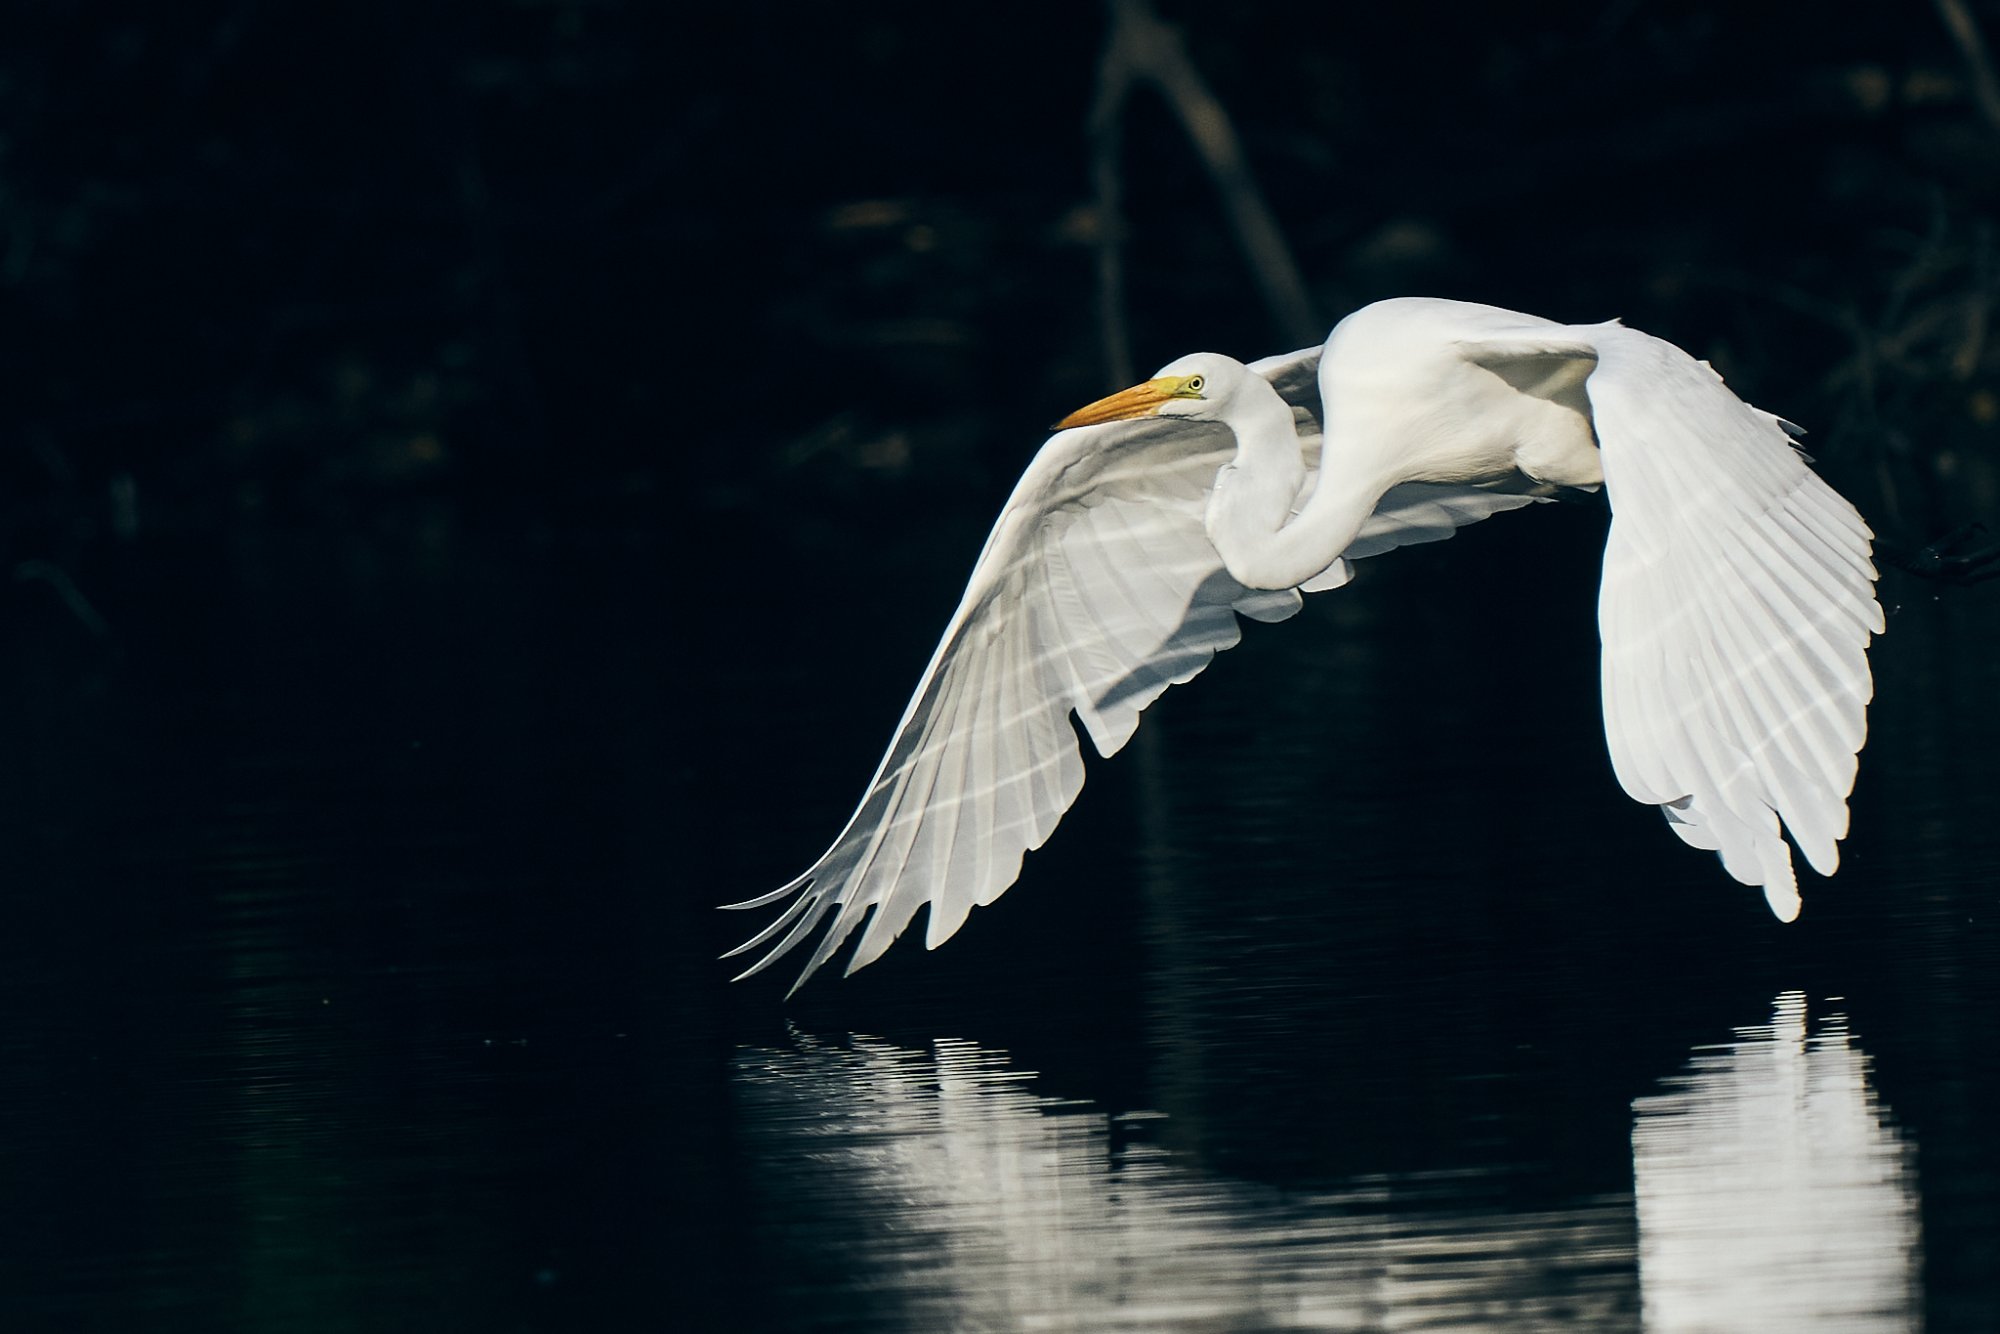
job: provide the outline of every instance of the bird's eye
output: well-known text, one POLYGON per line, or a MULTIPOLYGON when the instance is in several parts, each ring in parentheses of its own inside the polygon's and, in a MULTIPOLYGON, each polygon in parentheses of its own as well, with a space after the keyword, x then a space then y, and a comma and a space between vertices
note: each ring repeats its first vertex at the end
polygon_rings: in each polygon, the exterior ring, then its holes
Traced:
POLYGON ((1204 377, 1196 375, 1188 378, 1186 385, 1187 390, 1198 394, 1204 389, 1205 383, 1204 377))

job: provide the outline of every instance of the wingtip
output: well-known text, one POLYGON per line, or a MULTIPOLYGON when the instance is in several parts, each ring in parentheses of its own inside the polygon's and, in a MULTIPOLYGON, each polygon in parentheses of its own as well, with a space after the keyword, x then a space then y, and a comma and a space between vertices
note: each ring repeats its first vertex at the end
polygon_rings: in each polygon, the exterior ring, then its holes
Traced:
MULTIPOLYGON (((783 951, 776 951, 767 954, 729 980, 732 984, 745 981, 765 971, 782 955, 783 951)), ((789 1001, 800 989, 812 974, 816 966, 809 966, 791 984, 785 991, 783 999, 789 1001)), ((725 959, 743 953, 747 946, 740 946, 718 957, 725 959)))
POLYGON ((773 957, 783 952, 796 942, 797 922, 815 911, 816 901, 810 893, 802 893, 773 920, 747 940, 721 957, 727 958, 746 953, 763 945, 781 933, 788 931, 795 933, 774 951, 773 957))
MULTIPOLYGON (((732 983, 741 982, 761 972, 771 964, 775 956, 766 955, 758 960, 730 979, 732 983)), ((718 956, 719 960, 726 960, 744 953, 748 946, 739 946, 718 956)))
POLYGON ((1801 913, 1802 903, 1795 884, 1788 882, 1772 882, 1764 886, 1766 901, 1772 912, 1780 922, 1790 923, 1796 920, 1801 913))
POLYGON ((762 908, 810 887, 816 877, 816 868, 771 891, 742 901, 717 904, 716 909, 724 911, 738 911, 762 908))

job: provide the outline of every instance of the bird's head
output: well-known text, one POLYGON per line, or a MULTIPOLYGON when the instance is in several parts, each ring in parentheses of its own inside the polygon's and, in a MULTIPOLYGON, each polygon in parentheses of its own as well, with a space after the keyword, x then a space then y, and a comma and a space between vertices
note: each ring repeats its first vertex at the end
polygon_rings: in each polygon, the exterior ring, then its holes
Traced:
POLYGON ((1221 354, 1198 353, 1182 357, 1160 369, 1152 378, 1074 411, 1055 425, 1056 430, 1156 416, 1216 421, 1226 413, 1230 399, 1252 373, 1243 363, 1221 354))

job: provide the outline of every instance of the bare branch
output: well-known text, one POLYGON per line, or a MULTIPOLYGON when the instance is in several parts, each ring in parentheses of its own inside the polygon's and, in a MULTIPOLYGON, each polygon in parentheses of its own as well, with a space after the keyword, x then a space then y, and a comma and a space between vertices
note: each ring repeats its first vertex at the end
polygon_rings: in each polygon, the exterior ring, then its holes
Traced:
POLYGON ((1097 92, 1090 115, 1089 128, 1097 230, 1097 297, 1101 352, 1108 379, 1114 387, 1130 383, 1136 378, 1125 316, 1124 251, 1126 236, 1120 156, 1124 106, 1135 78, 1129 43, 1122 39, 1125 29, 1115 18, 1098 71, 1097 92))
POLYGON ((1298 345, 1317 341, 1323 334, 1298 268, 1274 216, 1258 187, 1230 116, 1189 58, 1178 29, 1158 18, 1148 0, 1109 0, 1111 23, 1089 124, 1099 226, 1098 277, 1101 333, 1107 364, 1121 384, 1132 378, 1129 340, 1123 322, 1123 261, 1124 227, 1119 153, 1123 106, 1133 87, 1142 82, 1155 88, 1178 120, 1220 195, 1225 214, 1251 269, 1252 278, 1283 337, 1298 345))
POLYGON ((1982 36, 1973 15, 1963 0, 1935 0, 1936 6, 1947 30, 1958 47, 1972 80, 1975 100, 1986 120, 1996 132, 2000 132, 2000 82, 1996 76, 1982 36))

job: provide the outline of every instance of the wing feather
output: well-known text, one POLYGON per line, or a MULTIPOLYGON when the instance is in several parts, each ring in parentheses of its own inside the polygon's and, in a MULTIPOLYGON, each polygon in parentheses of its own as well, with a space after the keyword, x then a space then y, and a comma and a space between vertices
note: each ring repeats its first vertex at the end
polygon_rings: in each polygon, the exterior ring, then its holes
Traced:
MULTIPOLYGON (((802 877, 738 907, 763 907, 795 896, 771 923, 731 954, 771 947, 747 972, 756 972, 801 943, 832 912, 835 917, 807 963, 806 975, 825 962, 864 919, 868 924, 850 967, 871 961, 929 904, 929 944, 946 939, 975 904, 991 902, 1016 876, 1023 851, 1042 845, 1084 780, 1080 745, 1065 716, 1075 711, 1101 754, 1115 753, 1133 733, 1141 709, 1238 639, 1232 606, 1274 620, 1297 611, 1297 593, 1254 593, 1223 577, 1200 524, 1207 486, 1235 444, 1222 428, 1150 422, 1059 434, 1023 476, 986 545, 967 590, 856 813, 833 845, 802 877)), ((1312 384, 1311 364, 1292 380, 1312 384)))
MULTIPOLYGON (((791 898, 775 920, 730 955, 764 951, 741 975, 759 973, 828 922, 795 986, 828 961, 865 921, 847 971, 874 961, 928 906, 927 946, 951 937, 974 906, 991 903, 1013 883, 1025 852, 1043 845, 1084 784, 1084 765, 1073 713, 1101 757, 1113 755, 1129 741, 1145 708, 1240 640, 1239 615, 1274 623, 1298 613, 1300 590, 1251 590, 1228 577, 1202 526, 1209 490, 1236 443, 1225 427, 1197 422, 1148 420, 1071 430, 1052 437, 1026 470, 983 549, 965 593, 854 815, 832 845, 803 875, 770 893, 730 907, 766 907, 791 898)), ((1312 591, 1344 583, 1351 560, 1449 536, 1453 529, 1538 498, 1523 489, 1409 484, 1392 490, 1341 561, 1303 587, 1312 591)), ((1321 414, 1316 376, 1318 347, 1254 364, 1291 405, 1309 468, 1317 463, 1321 414)))
POLYGON ((1629 795, 1662 808, 1678 836, 1716 853, 1739 882, 1763 886, 1774 913, 1788 921, 1798 910, 1796 883, 1781 824, 1821 874, 1834 871, 1873 689, 1865 649, 1884 622, 1874 595, 1869 530, 1853 507, 1809 469, 1778 421, 1740 401, 1710 368, 1670 344, 1618 325, 1568 329, 1595 349, 1597 363, 1586 382, 1613 514, 1599 607, 1606 734, 1615 770, 1629 795))
MULTIPOLYGON (((947 750, 941 746, 928 746, 920 753, 909 771, 909 780, 897 795, 888 835, 867 860, 856 887, 856 900, 876 903, 853 957, 857 960, 872 960, 885 950, 914 911, 913 905, 901 923, 897 921, 898 905, 891 900, 895 886, 915 869, 920 854, 931 855, 936 849, 919 847, 917 837, 923 813, 936 791, 947 750)), ((828 933, 835 949, 839 945, 837 933, 828 933)))
POLYGON ((1131 736, 1142 708, 1238 637, 1231 605, 1252 595, 1221 572, 1200 521, 1208 480, 1235 449, 1227 430, 1190 423, 1147 422, 1066 432, 1053 438, 1022 477, 975 568, 973 578, 854 816, 827 852, 796 881, 740 906, 766 906, 795 895, 775 922, 733 953, 768 947, 744 975, 759 971, 798 945, 832 915, 799 981, 826 962, 864 919, 868 922, 849 968, 872 961, 929 905, 928 944, 948 939, 975 905, 991 902, 1013 881, 1024 852, 1044 842, 1084 781, 1080 743, 1066 716, 1077 713, 1098 752, 1112 754, 1131 736))

